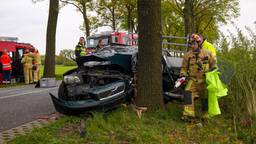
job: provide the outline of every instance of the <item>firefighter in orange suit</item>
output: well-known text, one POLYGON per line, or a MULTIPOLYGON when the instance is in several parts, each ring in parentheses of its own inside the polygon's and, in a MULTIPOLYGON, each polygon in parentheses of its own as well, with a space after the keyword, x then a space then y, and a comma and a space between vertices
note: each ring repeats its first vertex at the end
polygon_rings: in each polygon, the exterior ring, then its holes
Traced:
POLYGON ((33 83, 32 68, 33 64, 32 66, 32 61, 33 59, 28 49, 27 48, 24 52, 23 58, 22 58, 21 62, 23 65, 23 70, 24 74, 25 84, 33 83))
POLYGON ((214 68, 215 68, 215 63, 216 65, 215 59, 211 52, 207 50, 201 48, 200 43, 200 41, 192 40, 191 45, 192 50, 191 50, 185 54, 183 60, 181 68, 180 75, 182 77, 187 77, 188 79, 185 89, 185 91, 184 98, 188 98, 190 102, 184 105, 183 115, 182 120, 193 120, 195 117, 194 99, 196 95, 199 95, 199 99, 201 100, 202 106, 202 113, 201 117, 207 116, 208 105, 207 96, 207 92, 205 78, 205 73, 214 68))
POLYGON ((9 55, 8 54, 6 49, 5 49, 2 54, 0 58, 0 61, 2 65, 3 80, 2 82, 6 84, 9 83, 10 83, 11 75, 12 67, 11 65, 12 61, 9 55))

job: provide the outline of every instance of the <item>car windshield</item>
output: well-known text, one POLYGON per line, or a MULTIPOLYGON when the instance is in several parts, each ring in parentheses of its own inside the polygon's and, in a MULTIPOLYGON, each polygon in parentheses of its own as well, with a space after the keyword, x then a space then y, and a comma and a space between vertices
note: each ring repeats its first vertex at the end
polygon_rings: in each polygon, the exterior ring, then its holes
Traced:
POLYGON ((109 42, 107 37, 105 38, 91 38, 87 39, 87 47, 96 47, 98 44, 99 39, 103 39, 102 40, 103 45, 108 45, 109 42))

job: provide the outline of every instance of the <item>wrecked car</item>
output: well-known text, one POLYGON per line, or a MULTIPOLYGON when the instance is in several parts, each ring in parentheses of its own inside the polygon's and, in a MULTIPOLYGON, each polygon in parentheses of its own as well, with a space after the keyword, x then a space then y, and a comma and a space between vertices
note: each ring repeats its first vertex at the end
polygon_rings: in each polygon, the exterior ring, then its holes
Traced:
MULTIPOLYGON (((97 52, 88 56, 79 57, 77 60, 78 67, 65 73, 57 95, 51 94, 52 101, 57 111, 61 113, 67 114, 82 113, 86 111, 97 110, 101 110, 106 111, 122 103, 129 103, 134 96, 134 73, 136 70, 138 48, 133 46, 108 46, 97 52)), ((163 58, 162 63, 163 85, 163 100, 167 102, 173 99, 182 97, 176 92, 171 94, 175 81, 178 77, 181 64, 182 58, 173 57, 171 52, 163 48, 162 54, 163 58)))

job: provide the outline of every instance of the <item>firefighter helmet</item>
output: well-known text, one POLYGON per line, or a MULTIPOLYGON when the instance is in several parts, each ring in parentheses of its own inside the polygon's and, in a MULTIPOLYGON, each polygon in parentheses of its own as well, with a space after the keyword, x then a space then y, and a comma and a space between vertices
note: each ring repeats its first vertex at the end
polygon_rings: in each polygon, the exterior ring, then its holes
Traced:
POLYGON ((191 37, 191 41, 195 41, 199 43, 200 44, 201 44, 203 40, 201 36, 197 34, 192 34, 191 37))

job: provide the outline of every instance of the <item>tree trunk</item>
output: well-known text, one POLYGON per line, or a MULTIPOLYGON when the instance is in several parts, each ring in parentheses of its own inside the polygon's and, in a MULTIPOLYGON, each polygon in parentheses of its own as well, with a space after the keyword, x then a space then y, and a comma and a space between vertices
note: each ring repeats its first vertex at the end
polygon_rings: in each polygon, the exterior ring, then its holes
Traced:
POLYGON ((138 19, 139 27, 138 25, 139 35, 139 42, 138 65, 138 94, 136 98, 136 104, 140 106, 145 106, 149 107, 152 111, 154 109, 163 108, 162 84, 162 71, 161 62, 162 58, 161 39, 161 1, 157 0, 138 0, 138 19))
POLYGON ((55 77, 55 43, 56 33, 57 23, 59 8, 59 1, 57 0, 50 0, 49 11, 48 21, 47 28, 46 43, 46 47, 45 64, 44 73, 44 77, 55 77))
POLYGON ((188 34, 192 34, 192 15, 191 11, 192 13, 191 9, 192 9, 191 5, 192 1, 190 0, 185 0, 185 6, 183 10, 184 16, 184 21, 185 31, 184 35, 187 36, 188 34))
POLYGON ((112 26, 114 32, 116 29, 116 23, 115 12, 115 8, 113 7, 111 12, 112 16, 112 26))
POLYGON ((193 6, 193 1, 190 1, 190 10, 191 24, 191 33, 197 33, 196 27, 198 26, 196 26, 198 21, 197 20, 196 16, 194 15, 193 6))
POLYGON ((131 23, 131 13, 132 11, 129 5, 126 6, 127 10, 127 21, 128 31, 132 33, 133 33, 133 29, 131 23))
POLYGON ((89 19, 87 17, 86 4, 83 0, 82 4, 82 8, 83 10, 82 15, 83 13, 84 24, 86 31, 86 37, 90 36, 90 30, 89 19))

